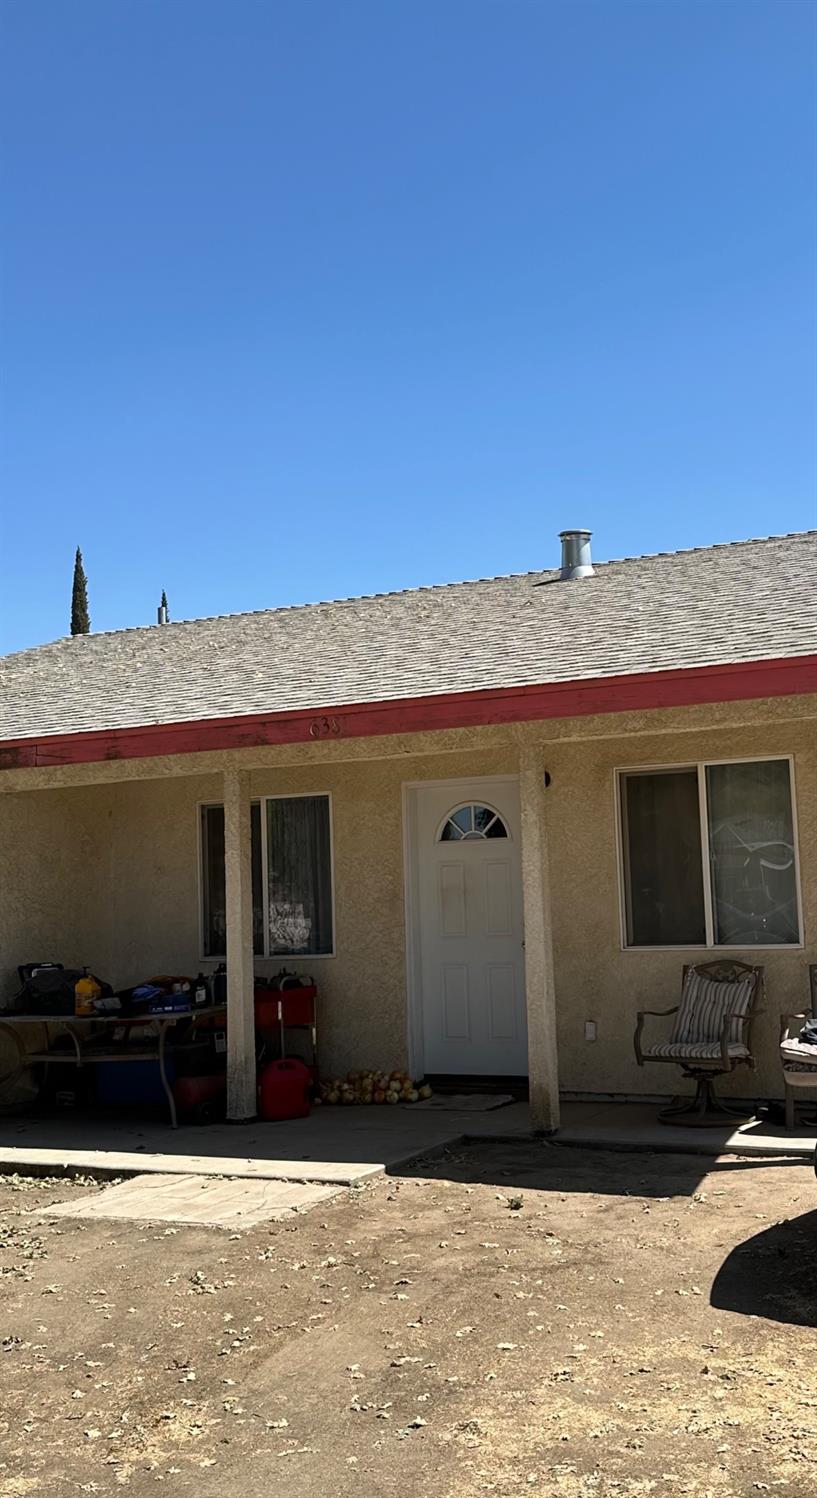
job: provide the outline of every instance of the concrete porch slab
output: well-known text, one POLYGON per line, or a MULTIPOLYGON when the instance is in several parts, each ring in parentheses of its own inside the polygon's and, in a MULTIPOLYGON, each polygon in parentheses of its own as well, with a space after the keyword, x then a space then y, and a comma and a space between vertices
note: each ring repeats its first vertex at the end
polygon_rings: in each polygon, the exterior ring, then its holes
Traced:
POLYGON ((43 1208, 38 1216, 89 1219, 135 1220, 215 1227, 234 1231, 249 1228, 267 1220, 281 1220, 338 1195, 339 1187, 271 1180, 211 1179, 197 1175, 143 1174, 94 1195, 43 1208))
POLYGON ((744 1122, 727 1121, 724 1126, 716 1128, 685 1127, 660 1123, 657 1116, 659 1109, 655 1104, 615 1103, 604 1104, 568 1103, 562 1107, 562 1126, 554 1142, 564 1145, 709 1155, 735 1154, 768 1157, 786 1155, 812 1158, 817 1146, 817 1127, 800 1126, 790 1133, 783 1127, 749 1118, 744 1122))
MULTIPOLYGON (((7 1121, 0 1125, 0 1169, 57 1173, 64 1169, 111 1175, 130 1175, 147 1173, 201 1175, 353 1186, 462 1139, 466 1120, 472 1133, 489 1115, 465 1118, 460 1114, 420 1115, 408 1108, 315 1110, 308 1118, 272 1124, 218 1125, 169 1129, 166 1124, 76 1116, 7 1121)), ((529 1133, 525 1108, 521 1117, 508 1118, 506 1127, 529 1133)), ((500 1111, 504 1116, 516 1112, 509 1108, 500 1111)))
POLYGON ((177 1171, 196 1176, 220 1176, 277 1181, 303 1182, 350 1187, 383 1173, 385 1165, 377 1162, 319 1161, 307 1163, 299 1159, 249 1158, 228 1153, 217 1155, 189 1155, 183 1152, 138 1153, 111 1147, 91 1149, 69 1143, 58 1148, 0 1149, 0 1168, 7 1172, 59 1174, 62 1170, 99 1175, 116 1176, 177 1171))
MULTIPOLYGON (((312 1183, 338 1187, 356 1186, 385 1172, 395 1172, 421 1157, 463 1141, 526 1139, 531 1135, 528 1105, 519 1103, 486 1113, 422 1112, 413 1108, 373 1109, 316 1109, 309 1118, 274 1124, 218 1125, 170 1130, 165 1123, 86 1117, 11 1119, 0 1120, 0 1170, 57 1174, 64 1170, 110 1176, 164 1174, 312 1183)), ((559 1146, 671 1152, 714 1156, 725 1154, 811 1158, 817 1144, 817 1129, 802 1127, 790 1134, 783 1128, 751 1120, 734 1128, 702 1129, 660 1125, 655 1104, 599 1102, 563 1104, 562 1127, 552 1142, 559 1146)))

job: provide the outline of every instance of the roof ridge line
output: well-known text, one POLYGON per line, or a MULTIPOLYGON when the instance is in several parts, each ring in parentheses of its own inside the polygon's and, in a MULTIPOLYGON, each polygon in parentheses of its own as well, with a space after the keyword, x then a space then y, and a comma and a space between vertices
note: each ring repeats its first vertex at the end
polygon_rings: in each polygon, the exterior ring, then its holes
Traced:
MULTIPOLYGON (((64 636, 0 656, 0 662, 57 645, 88 639, 94 640, 137 633, 154 633, 157 629, 168 630, 214 622, 262 617, 266 615, 288 613, 430 593, 533 577, 545 577, 559 572, 558 566, 441 583, 421 584, 413 587, 271 606, 264 609, 248 610, 169 621, 161 626, 154 624, 133 625, 109 630, 93 631, 88 635, 64 636)), ((722 542, 608 559, 592 563, 595 569, 722 550, 777 541, 817 536, 816 528, 799 531, 744 538, 722 542)))

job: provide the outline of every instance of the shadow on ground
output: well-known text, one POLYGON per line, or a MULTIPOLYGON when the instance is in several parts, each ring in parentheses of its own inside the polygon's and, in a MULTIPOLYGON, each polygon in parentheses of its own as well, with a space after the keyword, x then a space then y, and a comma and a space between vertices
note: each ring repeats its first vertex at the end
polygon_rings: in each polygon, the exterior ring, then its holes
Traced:
POLYGON ((545 1190, 564 1194, 577 1193, 658 1198, 695 1195, 705 1177, 740 1174, 749 1171, 761 1175, 765 1168, 793 1167, 802 1170, 806 1162, 802 1158, 782 1157, 720 1158, 632 1150, 614 1151, 552 1144, 546 1141, 475 1141, 454 1145, 386 1172, 392 1175, 496 1186, 501 1191, 545 1190))
POLYGON ((713 1283, 710 1300, 714 1308, 799 1326, 817 1327, 817 1278, 815 1274, 815 1249, 817 1245, 817 1209, 798 1217, 778 1223, 758 1233, 735 1248, 724 1262, 713 1283))

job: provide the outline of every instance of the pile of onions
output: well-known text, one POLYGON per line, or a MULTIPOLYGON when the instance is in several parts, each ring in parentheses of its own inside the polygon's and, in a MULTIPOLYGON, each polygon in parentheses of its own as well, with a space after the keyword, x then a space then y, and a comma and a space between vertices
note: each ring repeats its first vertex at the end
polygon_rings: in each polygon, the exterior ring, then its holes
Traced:
POLYGON ((426 1084, 422 1085, 415 1083, 408 1073, 396 1070, 391 1072, 362 1071, 350 1071, 344 1080, 336 1079, 321 1083, 318 1097, 314 1101, 333 1105, 387 1104, 412 1103, 432 1096, 432 1088, 426 1084))

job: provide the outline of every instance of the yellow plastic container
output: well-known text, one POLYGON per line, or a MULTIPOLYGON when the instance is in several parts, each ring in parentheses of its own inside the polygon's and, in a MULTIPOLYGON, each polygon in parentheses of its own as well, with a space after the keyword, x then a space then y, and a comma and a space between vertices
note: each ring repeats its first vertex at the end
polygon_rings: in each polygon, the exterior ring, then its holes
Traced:
POLYGON ((75 1015, 80 1016, 87 1016, 95 1013, 95 1001, 101 997, 102 990, 100 985, 90 974, 86 967, 83 977, 78 980, 75 985, 75 1015))

